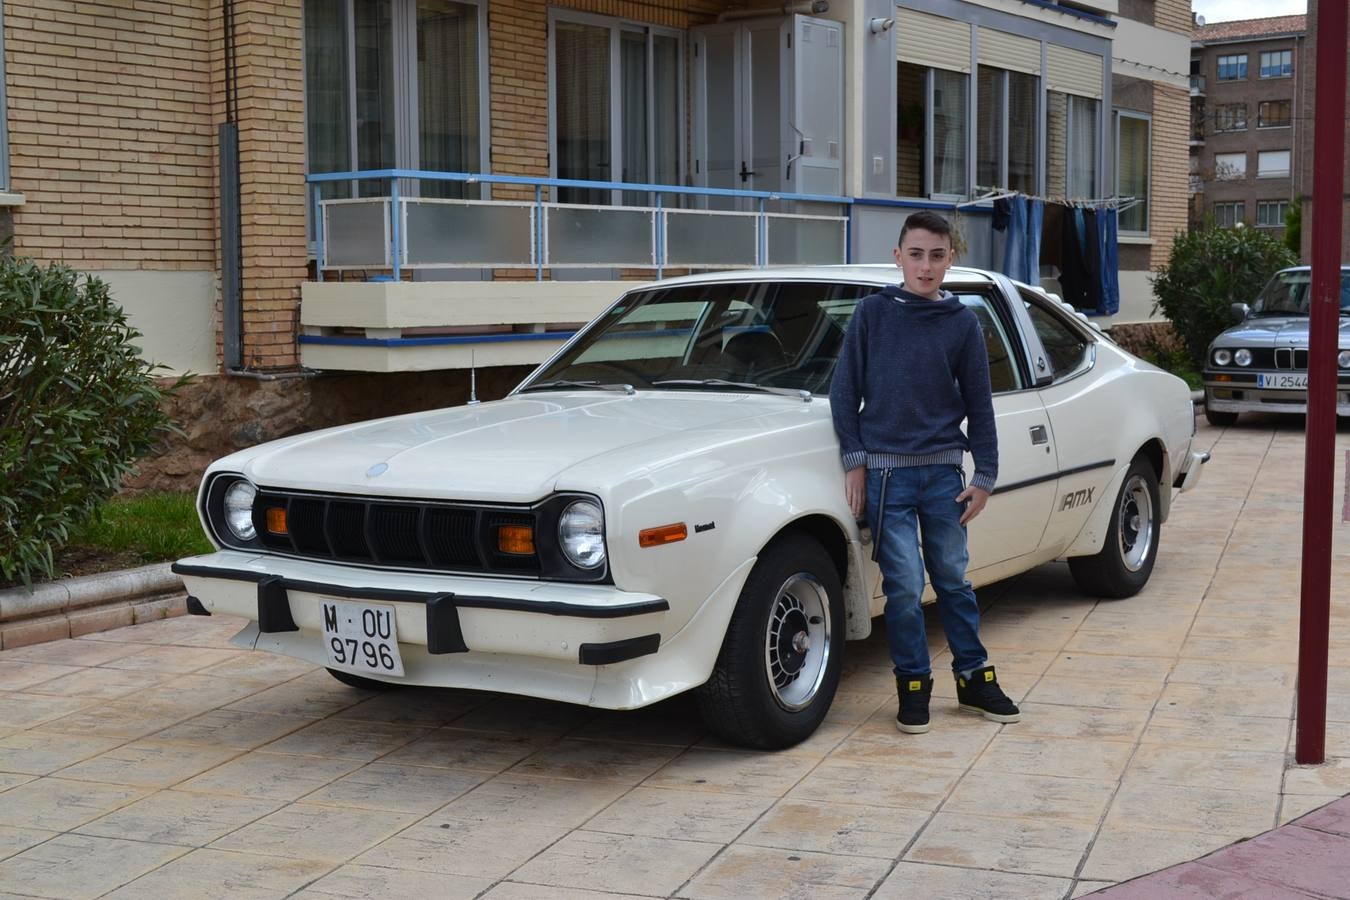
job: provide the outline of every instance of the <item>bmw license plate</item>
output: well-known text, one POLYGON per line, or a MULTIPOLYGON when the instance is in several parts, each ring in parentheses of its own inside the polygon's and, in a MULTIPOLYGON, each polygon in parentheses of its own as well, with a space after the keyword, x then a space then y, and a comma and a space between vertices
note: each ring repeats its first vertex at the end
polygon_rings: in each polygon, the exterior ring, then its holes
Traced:
POLYGON ((395 609, 391 605, 335 600, 322 600, 322 615, 325 649, 330 666, 350 672, 398 676, 405 675, 397 640, 395 609))
POLYGON ((1308 386, 1308 376, 1304 374, 1258 374, 1258 388, 1267 389, 1297 389, 1306 390, 1308 386))

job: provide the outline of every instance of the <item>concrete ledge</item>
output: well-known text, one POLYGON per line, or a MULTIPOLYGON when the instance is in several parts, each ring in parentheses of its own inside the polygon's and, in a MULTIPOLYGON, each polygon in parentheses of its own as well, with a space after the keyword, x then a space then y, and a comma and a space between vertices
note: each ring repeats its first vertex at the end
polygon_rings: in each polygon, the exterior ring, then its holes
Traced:
POLYGON ((0 650, 96 632, 185 613, 185 597, 182 579, 171 572, 169 562, 132 569, 71 578, 34 585, 32 589, 19 587, 0 590, 0 650))

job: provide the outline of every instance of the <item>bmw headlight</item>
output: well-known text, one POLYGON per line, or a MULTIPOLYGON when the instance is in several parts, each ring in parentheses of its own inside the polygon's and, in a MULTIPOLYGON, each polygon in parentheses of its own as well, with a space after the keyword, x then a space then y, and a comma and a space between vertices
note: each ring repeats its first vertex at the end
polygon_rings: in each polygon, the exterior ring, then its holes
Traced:
POLYGON ((223 500, 224 518, 228 529, 238 540, 246 542, 251 541, 257 536, 253 520, 253 504, 257 492, 255 487, 246 480, 237 480, 226 489, 223 500))
POLYGON ((1224 349, 1219 349, 1213 352, 1213 360, 1216 365, 1223 366, 1229 365, 1232 361, 1232 354, 1230 350, 1224 349))
POLYGON ((603 511, 597 502, 590 500, 577 500, 568 505, 560 517, 558 528, 560 545, 567 560, 576 567, 589 570, 603 565, 606 558, 603 511))
POLYGON ((1343 368, 1350 368, 1350 350, 1341 350, 1337 358, 1338 367, 1343 368))
POLYGON ((1250 366, 1252 359, 1252 354, 1249 349, 1244 348, 1236 350, 1233 356, 1233 361, 1240 366, 1250 366))

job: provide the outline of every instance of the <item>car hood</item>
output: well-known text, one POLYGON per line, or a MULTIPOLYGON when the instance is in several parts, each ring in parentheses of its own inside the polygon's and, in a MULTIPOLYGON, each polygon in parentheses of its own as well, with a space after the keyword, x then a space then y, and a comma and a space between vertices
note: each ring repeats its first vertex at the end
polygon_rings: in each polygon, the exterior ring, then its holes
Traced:
POLYGON ((689 448, 691 443, 724 441, 737 420, 748 420, 743 428, 761 429, 766 405, 802 408, 785 397, 699 392, 641 392, 633 396, 588 391, 571 394, 528 395, 339 427, 266 444, 220 461, 213 469, 240 471, 259 486, 340 493, 507 502, 534 502, 552 491, 559 475, 579 463, 642 444, 689 448))
MULTIPOLYGON (((1265 318, 1250 318, 1242 323, 1224 331, 1216 343, 1234 346, 1263 347, 1308 346, 1310 318, 1306 316, 1273 316, 1265 318)), ((1341 347, 1350 346, 1350 319, 1342 318, 1339 325, 1341 347)))

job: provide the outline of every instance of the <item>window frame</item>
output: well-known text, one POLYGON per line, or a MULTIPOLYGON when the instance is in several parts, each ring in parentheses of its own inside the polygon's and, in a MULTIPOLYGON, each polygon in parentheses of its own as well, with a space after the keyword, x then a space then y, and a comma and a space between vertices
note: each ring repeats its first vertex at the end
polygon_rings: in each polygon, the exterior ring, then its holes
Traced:
POLYGON ((1249 125, 1248 104, 1245 102, 1217 104, 1213 109, 1214 133, 1222 133, 1246 131, 1249 125), (1222 127, 1223 120, 1221 116, 1226 111, 1230 111, 1241 108, 1241 118, 1235 117, 1230 120, 1234 123, 1228 127, 1222 127))
MULTIPOLYGON (((973 148, 972 156, 976 174, 974 187, 976 191, 1009 189, 1009 177, 1012 91, 1013 75, 1019 75, 1034 80, 1035 105, 1033 116, 1038 123, 1044 119, 1044 92, 1042 75, 1009 70, 991 65, 977 65, 974 77, 974 117, 977 124, 980 110, 979 97, 979 73, 984 70, 997 73, 1000 96, 999 111, 1001 129, 996 168, 996 185, 980 185, 978 175, 980 162, 978 136, 972 132, 971 141, 973 148)), ((1040 189, 1041 158, 1044 150, 1039 146, 1041 128, 1032 129, 1034 147, 1033 156, 1032 189, 1028 193, 1038 193, 1040 189)))
POLYGON ((1289 78, 1293 76, 1293 51, 1291 47, 1283 50, 1261 51, 1258 58, 1258 78, 1263 79, 1289 78), (1280 57, 1280 62, 1272 66, 1267 66, 1266 61, 1268 57, 1280 57), (1266 74, 1268 69, 1278 70, 1276 74, 1266 74), (1288 56, 1288 64, 1283 61, 1284 56, 1288 56))
POLYGON ((1213 205, 1211 212, 1217 225, 1224 228, 1233 228, 1239 225, 1246 225, 1245 214, 1245 201, 1216 201, 1213 205), (1231 221, 1225 224, 1220 218, 1220 209, 1232 214, 1231 221))
MULTIPOLYGON (((683 183, 688 173, 689 118, 686 114, 689 67, 686 53, 689 37, 687 30, 639 22, 631 19, 550 6, 548 10, 547 41, 548 143, 549 177, 557 178, 557 159, 556 23, 560 21, 608 29, 609 33, 609 110, 611 175, 623 173, 622 33, 627 32, 644 34, 647 62, 645 92, 648 112, 647 133, 647 172, 655 172, 656 136, 656 116, 651 115, 655 102, 654 37, 658 35, 676 40, 678 127, 676 138, 678 153, 676 185, 683 183)), ((623 205, 624 189, 610 189, 609 205, 623 205)), ((610 177, 611 183, 623 183, 621 178, 610 177)), ((551 193, 556 203, 558 188, 552 188, 551 193)))
POLYGON ((1040 389, 1055 386, 1087 374, 1095 367, 1097 337, 1079 322, 1074 320, 1061 309, 1056 309, 1052 301, 1032 291, 1018 289, 1018 297, 1024 305, 1029 323, 1047 358, 1051 357, 1050 352, 1036 327, 1036 321, 1031 312, 1033 307, 1046 315, 1052 323, 1062 326, 1085 344, 1081 360, 1062 375, 1052 366, 1052 380, 1047 384, 1039 385, 1040 389))
POLYGON ((1249 53, 1220 55, 1216 59, 1216 81, 1238 81, 1247 80, 1249 68, 1249 53), (1239 73, 1227 77, 1223 75, 1226 66, 1234 67, 1239 73))
POLYGON ((1246 181, 1248 176, 1248 155, 1247 150, 1224 153, 1215 153, 1214 158, 1214 182, 1239 182, 1246 181), (1219 169, 1223 157, 1240 157, 1242 161, 1242 166, 1239 174, 1231 177, 1222 177, 1219 169))
POLYGON ((8 124, 8 111, 7 74, 5 62, 5 36, 4 4, 0 1, 0 194, 12 193, 10 162, 10 140, 8 124))
POLYGON ((1288 178, 1291 174, 1292 154, 1291 149, 1281 148, 1280 149, 1264 150, 1258 151, 1256 178, 1261 179, 1288 178), (1262 158, 1275 154, 1284 154, 1286 160, 1284 168, 1266 172, 1262 172, 1262 158))
POLYGON ((1292 126, 1293 103, 1291 99, 1258 101, 1257 128, 1287 128, 1292 126), (1285 112, 1284 121, 1270 124, 1263 121, 1262 108, 1278 104, 1283 105, 1285 112))
POLYGON ((1146 130, 1146 148, 1144 156, 1144 187, 1143 196, 1134 198, 1144 207, 1144 226, 1142 230, 1120 229, 1119 233, 1128 236, 1147 236, 1150 232, 1150 200, 1152 185, 1151 172, 1152 150, 1152 116, 1148 113, 1118 108, 1114 113, 1113 133, 1114 137, 1115 183, 1118 194, 1122 183, 1122 160, 1120 136, 1122 119, 1130 119, 1144 122, 1146 130))
POLYGON ((1258 200, 1256 206, 1256 216, 1255 227, 1262 228, 1277 228, 1284 227, 1286 214, 1290 205, 1290 200, 1258 200), (1276 222, 1262 222, 1263 207, 1266 211, 1273 206, 1276 210, 1276 222))
MULTIPOLYGON (((1007 351, 1014 382, 1011 388, 997 389, 992 388, 993 374, 991 367, 991 392, 993 396, 1020 392, 1032 386, 1032 380, 1026 365, 1026 352, 1019 333, 1007 316, 1006 305, 1002 299, 1002 293, 994 284, 944 284, 943 289, 949 291, 968 309, 975 304, 965 302, 964 297, 976 298, 988 311, 996 333, 1007 351)), ((987 342, 988 338, 981 322, 981 331, 987 342)))

